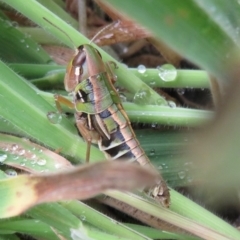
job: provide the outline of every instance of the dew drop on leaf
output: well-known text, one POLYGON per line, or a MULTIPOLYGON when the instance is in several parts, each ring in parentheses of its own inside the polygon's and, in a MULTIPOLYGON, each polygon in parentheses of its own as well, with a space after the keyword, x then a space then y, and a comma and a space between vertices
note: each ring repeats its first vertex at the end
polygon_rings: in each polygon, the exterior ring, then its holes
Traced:
POLYGON ((168 82, 175 81, 175 80, 177 76, 177 71, 175 67, 173 65, 169 64, 164 64, 164 65, 157 67, 157 68, 159 72, 158 74, 161 79, 166 82, 168 82))
POLYGON ((177 90, 178 94, 183 95, 184 95, 185 91, 185 89, 183 88, 178 88, 177 90))
POLYGON ((19 156, 17 155, 13 155, 12 159, 14 160, 18 160, 19 156))
POLYGON ((25 154, 25 150, 23 149, 19 149, 18 154, 21 156, 25 154))
POLYGON ((137 68, 139 73, 143 74, 144 73, 146 72, 146 67, 143 65, 139 65, 137 68))
POLYGON ((0 152, 0 163, 4 162, 7 158, 7 154, 3 153, 0 152))
POLYGON ((155 149, 151 149, 150 152, 150 156, 154 156, 155 154, 155 149))
POLYGON ((84 215, 80 215, 80 219, 83 221, 87 220, 86 219, 86 216, 84 215))
POLYGON ((12 147, 12 151, 16 151, 18 149, 18 145, 17 144, 13 144, 12 147))
POLYGON ((12 177, 17 176, 17 172, 13 169, 6 169, 5 172, 6 175, 8 175, 8 177, 12 177))
POLYGON ((46 164, 46 160, 44 159, 39 159, 37 162, 38 165, 43 166, 46 164))
POLYGON ((150 89, 148 89, 145 87, 141 88, 139 91, 138 90, 135 94, 133 99, 134 103, 139 104, 145 105, 149 103, 148 102, 150 98, 151 94, 149 90, 150 89))
POLYGON ((185 171, 182 171, 178 172, 178 175, 180 179, 184 179, 186 176, 186 172, 185 171))
POLYGON ((19 26, 18 22, 14 21, 12 21, 12 26, 15 27, 19 27, 19 26))
POLYGON ((60 123, 62 119, 62 115, 60 113, 54 112, 49 112, 47 115, 47 117, 51 123, 55 124, 59 124, 60 123))
POLYGON ((172 108, 176 108, 176 103, 172 101, 168 101, 168 105, 172 108))
POLYGON ((122 93, 119 94, 121 101, 122 102, 127 102, 127 97, 122 93))

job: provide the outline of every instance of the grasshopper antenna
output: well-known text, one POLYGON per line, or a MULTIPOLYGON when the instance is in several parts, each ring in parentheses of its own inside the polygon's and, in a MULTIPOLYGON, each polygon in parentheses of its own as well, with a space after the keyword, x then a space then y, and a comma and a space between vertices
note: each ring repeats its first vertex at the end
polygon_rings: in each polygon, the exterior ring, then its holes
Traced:
POLYGON ((97 37, 102 33, 108 29, 109 29, 115 25, 119 23, 119 19, 118 21, 115 21, 111 23, 104 27, 96 33, 90 41, 89 44, 90 44, 95 40, 96 40, 97 37))
POLYGON ((73 41, 66 32, 65 32, 56 25, 55 24, 51 22, 47 19, 44 17, 43 18, 44 20, 56 28, 64 34, 70 41, 72 45, 75 50, 77 49, 73 41))

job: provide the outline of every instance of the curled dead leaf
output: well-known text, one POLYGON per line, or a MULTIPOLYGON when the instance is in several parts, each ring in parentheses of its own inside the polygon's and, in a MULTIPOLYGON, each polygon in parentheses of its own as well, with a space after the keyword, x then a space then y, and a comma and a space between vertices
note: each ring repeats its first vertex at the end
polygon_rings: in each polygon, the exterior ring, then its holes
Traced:
POLYGON ((105 161, 97 163, 85 165, 64 171, 52 174, 24 175, 4 180, 0 182, 0 198, 4 192, 4 188, 9 187, 10 190, 7 194, 8 201, 6 201, 4 207, 0 208, 0 217, 9 217, 18 215, 36 204, 63 200, 76 199, 84 200, 95 196, 106 191, 113 190, 129 191, 141 187, 151 187, 159 181, 159 177, 157 171, 146 169, 138 165, 120 161, 105 161))

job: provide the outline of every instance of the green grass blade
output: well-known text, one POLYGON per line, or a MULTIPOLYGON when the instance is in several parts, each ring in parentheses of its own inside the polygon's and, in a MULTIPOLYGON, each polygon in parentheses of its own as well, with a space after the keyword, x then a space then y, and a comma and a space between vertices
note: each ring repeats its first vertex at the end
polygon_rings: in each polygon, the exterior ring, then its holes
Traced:
POLYGON ((100 228, 104 231, 108 232, 117 236, 125 237, 130 239, 141 240, 148 239, 147 237, 142 235, 135 231, 112 219, 102 214, 85 204, 81 202, 73 201, 68 201, 70 202, 65 202, 61 204, 65 207, 75 215, 94 226, 100 228))
POLYGON ((117 236, 110 235, 99 230, 86 224, 84 224, 74 215, 68 210, 62 206, 56 203, 52 204, 44 204, 40 206, 36 207, 28 212, 28 215, 32 217, 40 220, 48 224, 56 229, 60 234, 68 239, 81 239, 88 240, 97 239, 102 240, 106 239, 113 240, 117 239, 128 240, 124 238, 117 236))
POLYGON ((179 234, 171 233, 166 231, 162 231, 158 229, 154 229, 146 226, 142 226, 133 224, 124 224, 148 236, 154 239, 169 239, 186 240, 200 240, 200 238, 193 236, 188 236, 185 234, 179 234))
POLYGON ((58 17, 67 22, 73 27, 77 29, 78 29, 78 23, 74 18, 73 19, 69 13, 68 13, 56 3, 54 1, 44 0, 37 0, 38 2, 49 10, 53 13, 57 15, 58 17))
POLYGON ((19 233, 31 235, 35 237, 40 238, 47 240, 57 240, 59 239, 56 235, 52 230, 50 226, 45 223, 41 222, 40 220, 28 219, 14 220, 16 219, 10 219, 7 221, 1 221, 0 224, 0 234, 2 230, 3 231, 8 231, 17 232, 19 233))
POLYGON ((194 0, 200 7, 204 9, 204 10, 221 28, 229 37, 231 37, 234 42, 239 45, 239 28, 240 24, 239 11, 239 2, 235 0, 234 1, 214 0, 194 0))
MULTIPOLYGON (((156 69, 146 69, 145 74, 141 74, 136 68, 128 69, 129 70, 144 81, 147 84, 151 87, 174 88, 191 88, 189 89, 197 88, 201 88, 201 89, 210 87, 209 78, 208 74, 204 71, 200 70, 177 70, 177 76, 175 81, 170 82, 166 82, 162 80, 159 76, 159 71, 156 69)), ((40 78, 33 82, 37 86, 39 86, 37 81, 42 82, 42 86, 45 82, 45 85, 51 84, 52 78, 54 78, 56 82, 56 88, 60 83, 63 88, 63 80, 65 73, 65 67, 60 65, 30 64, 20 64, 16 63, 8 65, 15 71, 25 77, 31 79, 36 78, 40 78)))
POLYGON ((240 238, 240 234, 238 230, 219 218, 198 205, 175 191, 176 190, 171 190, 172 203, 169 210, 153 203, 152 204, 152 200, 147 200, 146 197, 142 198, 139 198, 134 195, 115 191, 108 192, 107 195, 117 199, 126 203, 134 207, 138 205, 138 209, 172 224, 188 231, 200 237, 205 239, 220 240, 228 240, 232 239, 236 240, 240 238), (176 214, 181 212, 182 215, 176 214), (189 208, 185 206, 192 206, 189 208), (182 216, 187 216, 187 218, 182 216))
MULTIPOLYGON (((164 106, 148 105, 140 105, 132 103, 126 102, 122 104, 127 113, 131 121, 137 123, 143 122, 144 123, 148 123, 154 126, 157 124, 163 124, 167 126, 179 126, 194 127, 207 122, 213 118, 214 114, 210 111, 194 109, 181 108, 173 107, 174 108, 164 106)), ((45 100, 51 104, 53 104, 53 98, 52 94, 39 91, 39 93, 45 100)), ((67 109, 63 107, 63 110, 70 112, 72 112, 67 109)))
MULTIPOLYGON (((47 117, 47 113, 51 111, 56 111, 56 109, 51 106, 42 98, 38 95, 36 90, 33 88, 25 81, 10 69, 2 62, 0 62, 0 70, 3 75, 0 78, 0 116, 1 116, 17 127, 29 137, 53 149, 61 149, 65 154, 77 157, 75 158, 85 159, 85 151, 79 151, 79 149, 86 149, 86 145, 78 135, 76 128, 67 119, 63 118, 60 124, 51 124, 47 117), (47 132, 51 132, 51 138, 47 133, 47 132)), ((91 147, 91 159, 104 159, 102 154, 97 148, 91 147)))
MULTIPOLYGON (((69 25, 36 1, 34 0, 29 0, 26 7, 25 3, 20 2, 13 0, 1 0, 4 2, 14 8, 46 30, 50 32, 57 38, 62 40, 62 42, 71 47, 78 46, 85 43, 89 43, 89 40, 82 35, 69 25), (27 10, 29 9, 35 9, 34 12, 27 10), (58 28, 54 27, 58 25, 58 28), (48 21, 44 20, 47 19, 48 21)), ((142 89, 146 89, 150 93, 149 97, 149 101, 153 104, 163 105, 167 105, 165 99, 161 97, 154 91, 133 74, 120 64, 118 64, 118 69, 115 71, 118 77, 120 84, 127 88, 134 96, 138 90, 142 89), (128 80, 131 79, 131 81, 128 80)), ((97 48, 105 61, 116 61, 101 49, 93 44, 93 46, 97 48)))
POLYGON ((44 64, 51 62, 52 60, 46 52, 35 42, 28 36, 25 35, 16 29, 13 24, 9 21, 1 18, 0 21, 0 29, 1 33, 0 42, 0 49, 1 59, 7 62, 30 63, 40 63, 44 64))
MULTIPOLYGON (((107 3, 119 11, 123 12, 143 26, 145 26, 156 38, 161 39, 179 53, 211 73, 218 78, 227 81, 231 70, 226 62, 233 59, 237 61, 235 58, 239 59, 239 48, 232 39, 215 21, 216 19, 207 10, 206 12, 202 6, 201 9, 195 1, 187 0, 183 1, 167 0, 153 0, 150 5, 149 0, 141 0, 143 1, 134 0, 130 1, 126 0, 121 1, 115 0, 103 0, 103 2, 107 3)), ((240 12, 240 6, 235 4, 235 12, 240 12)), ((205 3, 207 7, 209 1, 201 1, 203 6, 205 3)), ((225 2, 222 0, 215 5, 217 11, 219 3, 225 2)))

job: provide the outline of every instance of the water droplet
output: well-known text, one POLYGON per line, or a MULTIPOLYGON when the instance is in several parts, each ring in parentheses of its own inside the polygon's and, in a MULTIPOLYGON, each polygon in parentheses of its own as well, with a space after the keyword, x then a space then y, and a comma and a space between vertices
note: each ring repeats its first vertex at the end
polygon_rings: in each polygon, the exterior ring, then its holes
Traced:
POLYGON ((37 161, 37 159, 33 159, 33 161, 32 159, 30 163, 33 165, 35 165, 37 161))
POLYGON ((148 89, 145 87, 144 87, 137 92, 135 94, 133 99, 134 103, 139 104, 143 104, 141 105, 148 104, 148 102, 150 98, 151 94, 149 90, 150 89, 148 89))
POLYGON ((148 84, 152 87, 153 87, 157 84, 156 83, 154 80, 152 81, 148 84))
POLYGON ((15 151, 18 149, 18 145, 17 144, 13 144, 12 146, 12 150, 15 151))
POLYGON ((172 101, 168 101, 168 105, 172 108, 176 108, 176 103, 172 101))
POLYGON ((174 81, 176 79, 177 75, 177 71, 175 67, 173 65, 169 64, 164 64, 164 65, 157 67, 157 68, 159 72, 159 74, 158 74, 161 79, 166 82, 174 81))
POLYGON ((20 42, 23 43, 25 42, 25 39, 20 39, 20 42))
POLYGON ((157 124, 156 123, 152 123, 151 126, 152 128, 156 128, 157 126, 157 124))
POLYGON ((187 177, 187 181, 190 183, 192 183, 193 180, 192 177, 187 177))
POLYGON ((178 172, 178 175, 180 179, 184 179, 186 176, 186 172, 185 171, 182 171, 178 172))
POLYGON ((46 164, 46 160, 44 159, 39 159, 37 162, 38 165, 42 166, 46 164))
POLYGON ((9 148, 8 147, 4 147, 3 150, 8 152, 9 150, 9 148))
POLYGON ((124 94, 120 93, 122 94, 119 94, 121 101, 122 102, 127 102, 127 98, 124 94))
POLYGON ((160 164, 157 168, 160 170, 164 169, 163 168, 160 164))
POLYGON ((158 100, 157 98, 156 105, 158 105, 160 106, 164 104, 164 100, 160 98, 158 100))
POLYGON ((5 169, 5 174, 9 176, 10 177, 12 177, 17 176, 17 172, 15 170, 11 169, 7 169, 6 171, 5 169))
POLYGON ((0 163, 4 162, 7 158, 7 154, 3 153, 0 152, 0 163))
POLYGON ((40 148, 38 152, 41 153, 44 151, 41 149, 40 148))
POLYGON ((16 160, 20 157, 16 155, 15 155, 11 158, 14 160, 16 160))
POLYGON ((155 149, 151 149, 150 152, 151 153, 148 155, 153 156, 155 155, 155 149))
POLYGON ((54 112, 49 112, 47 115, 48 118, 51 123, 55 124, 59 124, 60 123, 62 119, 62 115, 60 113, 54 112))
POLYGON ((25 166, 25 162, 23 161, 21 162, 20 163, 21 166, 25 166))
POLYGON ((14 21, 12 23, 13 28, 14 27, 18 27, 19 26, 18 22, 14 21))
POLYGON ((35 159, 36 158, 36 154, 32 154, 34 155, 31 155, 31 159, 35 159))
POLYGON ((84 215, 80 215, 80 219, 83 221, 87 220, 86 219, 86 216, 84 215))
POLYGON ((178 88, 177 90, 178 94, 183 95, 184 95, 185 91, 185 89, 183 88, 178 88))
POLYGON ((137 68, 139 73, 143 74, 144 73, 146 72, 146 67, 143 65, 139 65, 137 68))
POLYGON ((18 152, 19 155, 21 156, 25 154, 25 149, 19 149, 18 152))

